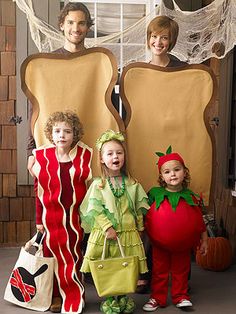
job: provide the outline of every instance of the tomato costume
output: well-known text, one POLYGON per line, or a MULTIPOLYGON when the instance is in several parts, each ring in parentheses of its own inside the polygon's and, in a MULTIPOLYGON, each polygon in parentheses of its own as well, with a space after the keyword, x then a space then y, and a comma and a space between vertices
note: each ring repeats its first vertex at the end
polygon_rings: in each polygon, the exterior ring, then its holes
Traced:
POLYGON ((171 294, 173 303, 176 304, 183 299, 189 300, 188 289, 188 276, 190 269, 190 264, 191 250, 199 244, 201 235, 206 229, 202 216, 201 209, 198 205, 197 197, 191 190, 185 189, 179 192, 169 192, 163 187, 153 187, 149 193, 149 198, 151 206, 146 216, 145 224, 146 230, 152 242, 152 263, 153 265, 151 286, 152 290, 151 298, 154 298, 161 306, 165 306, 167 301, 169 274, 171 272, 172 282, 171 294))

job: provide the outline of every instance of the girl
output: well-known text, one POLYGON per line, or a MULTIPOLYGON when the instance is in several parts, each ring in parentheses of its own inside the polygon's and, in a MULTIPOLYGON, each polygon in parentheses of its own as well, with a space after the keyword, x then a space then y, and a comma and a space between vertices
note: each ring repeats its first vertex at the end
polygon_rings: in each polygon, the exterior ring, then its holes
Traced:
POLYGON ((84 289, 80 281, 81 277, 79 270, 81 265, 82 258, 81 249, 81 243, 83 236, 83 231, 80 225, 79 206, 86 192, 86 181, 91 178, 91 172, 90 165, 92 154, 92 150, 86 145, 80 141, 83 134, 83 128, 77 115, 71 111, 53 113, 46 122, 45 133, 52 145, 34 150, 35 162, 33 169, 34 174, 36 178, 35 184, 36 198, 36 229, 41 232, 46 232, 46 240, 44 244, 44 256, 54 256, 55 260, 55 268, 56 280, 54 284, 53 297, 52 304, 50 308, 51 312, 60 312, 62 307, 62 313, 68 312, 81 313, 84 305, 84 298, 83 300, 84 289))
MULTIPOLYGON (((149 207, 147 201, 147 196, 140 184, 130 177, 127 168, 127 163, 124 142, 124 138, 121 133, 108 130, 97 140, 96 145, 99 152, 99 157, 101 168, 101 177, 94 180, 89 189, 81 205, 81 212, 82 226, 89 232, 91 230, 86 251, 81 269, 82 272, 90 272, 88 260, 100 259, 102 254, 103 245, 105 235, 109 241, 109 253, 110 257, 119 257, 120 253, 116 239, 118 236, 127 256, 135 255, 139 256, 139 269, 141 274, 147 272, 146 259, 142 242, 139 234, 144 230, 143 221, 143 214, 149 207)), ((116 298, 109 298, 101 304, 101 311, 105 313, 111 313, 113 309, 120 312, 127 313, 132 313, 134 308, 134 303, 132 299, 125 296, 116 298)))
POLYGON ((154 311, 160 307, 165 307, 167 302, 169 275, 171 273, 171 280, 172 284, 171 293, 173 303, 179 308, 192 307, 188 293, 188 276, 190 269, 191 250, 200 244, 200 252, 205 255, 207 252, 207 234, 201 211, 194 193, 187 188, 190 178, 189 171, 182 158, 178 153, 171 153, 171 146, 166 155, 159 153, 160 157, 158 162, 159 176, 159 182, 161 186, 152 188, 149 193, 150 209, 146 217, 145 226, 152 243, 152 265, 151 298, 143 307, 143 311, 154 311))
POLYGON ((187 63, 180 61, 169 53, 174 47, 176 43, 179 31, 179 27, 177 22, 166 16, 156 16, 149 24, 147 30, 147 45, 151 52, 152 58, 149 63, 152 64, 163 67, 172 67, 181 66, 187 63))

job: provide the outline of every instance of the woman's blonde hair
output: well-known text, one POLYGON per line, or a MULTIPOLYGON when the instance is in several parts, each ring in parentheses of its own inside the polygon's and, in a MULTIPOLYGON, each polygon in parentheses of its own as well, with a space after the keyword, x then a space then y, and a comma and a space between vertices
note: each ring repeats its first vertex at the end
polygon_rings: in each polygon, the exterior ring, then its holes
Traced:
POLYGON ((71 146, 74 147, 76 144, 82 137, 84 133, 83 128, 83 126, 79 119, 78 115, 75 112, 67 110, 68 111, 60 112, 55 112, 51 114, 46 122, 46 124, 44 130, 47 139, 52 143, 53 143, 53 138, 52 133, 53 127, 56 123, 60 122, 64 122, 72 128, 73 132, 73 141, 71 146))
POLYGON ((147 30, 147 45, 149 49, 150 47, 149 43, 150 41, 151 35, 152 33, 156 33, 158 34, 164 30, 166 30, 166 28, 169 32, 170 40, 170 44, 168 50, 169 51, 171 51, 174 47, 176 43, 179 31, 179 27, 177 23, 177 22, 166 16, 156 16, 149 24, 147 30))

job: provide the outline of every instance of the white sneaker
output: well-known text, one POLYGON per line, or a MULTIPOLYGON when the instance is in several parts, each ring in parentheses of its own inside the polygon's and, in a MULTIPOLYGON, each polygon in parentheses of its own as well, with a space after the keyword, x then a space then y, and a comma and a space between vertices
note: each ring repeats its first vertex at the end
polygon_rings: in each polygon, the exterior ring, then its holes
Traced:
POLYGON ((176 305, 177 308, 192 307, 193 304, 188 300, 184 299, 182 300, 178 303, 176 305))
POLYGON ((143 310, 149 312, 155 311, 156 310, 159 308, 159 304, 158 303, 155 299, 151 298, 143 307, 143 310))

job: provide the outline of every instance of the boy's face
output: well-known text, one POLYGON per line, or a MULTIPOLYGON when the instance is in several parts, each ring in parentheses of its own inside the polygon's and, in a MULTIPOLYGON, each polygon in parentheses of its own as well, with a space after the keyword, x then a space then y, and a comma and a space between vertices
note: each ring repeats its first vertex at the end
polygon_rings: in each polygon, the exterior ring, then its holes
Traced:
POLYGON ((53 142, 56 146, 58 149, 62 149, 67 152, 70 150, 73 142, 73 130, 69 125, 64 122, 57 122, 53 127, 52 132, 52 136, 53 142))
POLYGON ((151 49, 151 53, 156 56, 162 56, 167 54, 169 49, 170 43, 170 39, 169 30, 167 29, 165 29, 158 33, 156 32, 152 32, 150 37, 149 44, 149 48, 151 49))
POLYGON ((161 168, 161 174, 162 178, 165 182, 167 185, 166 189, 172 191, 178 191, 182 190, 182 184, 185 177, 185 171, 184 167, 181 162, 175 160, 171 160, 163 164, 161 168))
POLYGON ((60 24, 60 29, 64 32, 65 40, 68 44, 69 43, 76 45, 83 45, 84 43, 85 38, 89 30, 87 23, 86 17, 84 12, 77 10, 79 11, 69 11, 68 15, 65 18, 64 23, 60 24))

